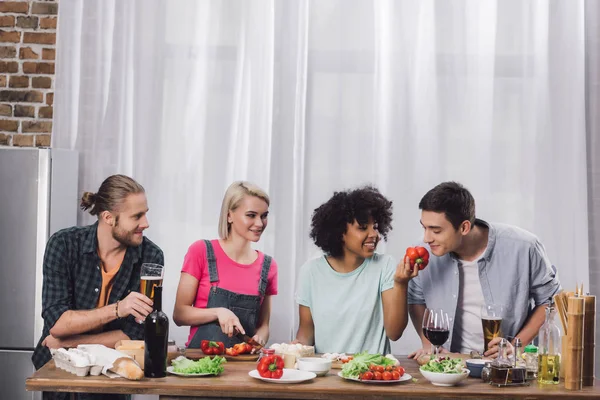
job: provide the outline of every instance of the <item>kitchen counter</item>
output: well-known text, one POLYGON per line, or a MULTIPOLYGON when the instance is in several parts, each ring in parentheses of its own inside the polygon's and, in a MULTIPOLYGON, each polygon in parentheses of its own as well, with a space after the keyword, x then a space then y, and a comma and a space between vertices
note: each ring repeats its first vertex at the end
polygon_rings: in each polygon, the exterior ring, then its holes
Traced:
POLYGON ((600 383, 597 379, 594 387, 586 387, 581 391, 570 391, 565 389, 562 383, 554 386, 541 386, 534 382, 530 386, 503 388, 492 387, 475 378, 469 378, 454 387, 442 387, 434 386, 422 377, 414 360, 409 360, 404 356, 399 356, 399 362, 417 380, 391 384, 367 384, 345 380, 337 376, 339 369, 332 369, 326 377, 319 377, 307 382, 296 384, 276 384, 264 382, 248 376, 248 372, 256 367, 256 362, 231 361, 226 364, 224 373, 218 377, 180 377, 168 374, 166 378, 150 379, 145 378, 139 381, 131 381, 120 378, 112 379, 102 375, 95 377, 78 377, 56 367, 52 360, 26 380, 26 390, 31 391, 49 391, 72 392, 146 394, 160 395, 160 399, 169 399, 173 400, 209 398, 268 398, 291 399, 381 399, 401 397, 407 399, 439 398, 448 399, 484 398, 551 399, 569 399, 600 398, 600 383))

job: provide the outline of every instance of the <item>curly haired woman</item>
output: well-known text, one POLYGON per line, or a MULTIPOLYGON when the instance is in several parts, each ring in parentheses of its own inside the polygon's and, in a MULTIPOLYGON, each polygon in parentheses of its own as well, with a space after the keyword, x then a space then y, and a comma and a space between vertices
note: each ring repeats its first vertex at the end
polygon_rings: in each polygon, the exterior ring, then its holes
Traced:
POLYGON ((314 345, 317 353, 336 352, 356 353, 366 350, 372 353, 388 354, 390 350, 390 340, 399 340, 408 323, 407 302, 408 281, 418 275, 418 269, 412 270, 407 260, 397 265, 393 257, 374 252, 381 237, 385 239, 392 228, 392 202, 388 200, 374 187, 367 186, 353 190, 338 192, 313 212, 310 236, 325 254, 304 264, 300 273, 296 300, 299 305, 299 325, 296 340, 304 345, 314 345))

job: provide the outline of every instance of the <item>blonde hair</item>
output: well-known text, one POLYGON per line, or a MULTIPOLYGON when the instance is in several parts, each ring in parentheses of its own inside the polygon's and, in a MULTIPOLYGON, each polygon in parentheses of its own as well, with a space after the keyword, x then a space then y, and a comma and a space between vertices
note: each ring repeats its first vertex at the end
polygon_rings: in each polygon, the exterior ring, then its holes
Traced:
POLYGON ((131 194, 144 193, 144 188, 140 184, 130 177, 123 175, 112 175, 105 179, 96 193, 88 192, 83 193, 80 204, 80 208, 85 211, 90 209, 89 213, 92 215, 99 215, 104 211, 116 211, 126 197, 131 194))
POLYGON ((270 205, 270 199, 266 192, 259 187, 249 182, 243 181, 236 181, 229 186, 224 196, 219 219, 219 226, 218 230, 219 236, 222 240, 228 239, 230 231, 230 225, 228 222, 228 213, 237 209, 244 196, 252 196, 260 198, 270 205))

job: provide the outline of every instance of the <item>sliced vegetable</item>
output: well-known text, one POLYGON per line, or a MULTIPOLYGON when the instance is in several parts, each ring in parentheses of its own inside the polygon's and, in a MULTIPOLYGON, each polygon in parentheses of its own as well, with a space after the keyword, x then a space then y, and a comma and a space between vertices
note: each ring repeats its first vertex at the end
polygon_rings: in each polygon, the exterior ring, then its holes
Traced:
POLYGON ((394 361, 379 354, 369 354, 367 351, 355 354, 352 360, 349 361, 342 366, 342 376, 348 378, 359 378, 361 374, 370 370, 369 366, 373 365, 378 370, 380 366, 383 373, 385 366, 394 365, 394 361))
POLYGON ((431 360, 422 366, 421 365, 421 369, 429 372, 444 373, 459 374, 463 372, 462 359, 460 358, 456 358, 452 359, 448 357, 440 357, 439 359, 435 359, 431 360))

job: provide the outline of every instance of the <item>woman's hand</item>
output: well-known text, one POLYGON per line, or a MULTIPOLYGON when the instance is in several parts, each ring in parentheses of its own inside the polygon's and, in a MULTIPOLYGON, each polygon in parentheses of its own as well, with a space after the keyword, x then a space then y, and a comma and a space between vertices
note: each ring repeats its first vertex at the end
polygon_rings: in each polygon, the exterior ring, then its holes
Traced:
POLYGON ((236 329, 243 334, 245 334, 245 331, 242 326, 237 316, 230 310, 226 308, 217 308, 217 319, 221 328, 223 333, 230 337, 234 335, 236 329))
POLYGON ((394 277, 394 281, 399 284, 405 284, 412 279, 417 276, 419 272, 419 268, 412 268, 410 265, 410 257, 406 256, 403 264, 401 261, 397 266, 396 271, 394 277))
MULTIPOLYGON (((425 355, 429 355, 433 354, 432 351, 432 347, 431 345, 429 346, 424 346, 423 348, 419 349, 408 355, 408 358, 418 360, 421 356, 425 355)), ((449 353, 449 351, 443 347, 439 347, 439 354, 449 353)))

